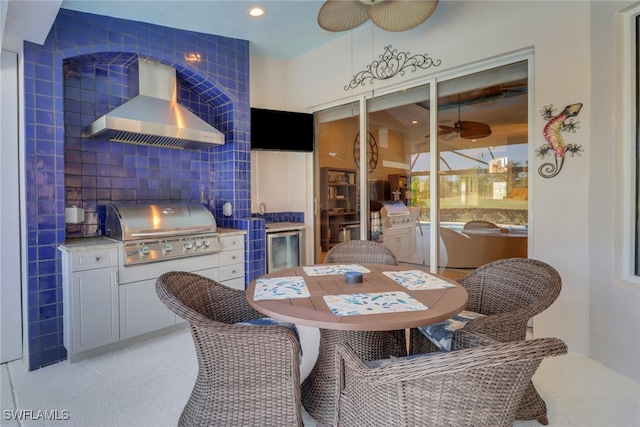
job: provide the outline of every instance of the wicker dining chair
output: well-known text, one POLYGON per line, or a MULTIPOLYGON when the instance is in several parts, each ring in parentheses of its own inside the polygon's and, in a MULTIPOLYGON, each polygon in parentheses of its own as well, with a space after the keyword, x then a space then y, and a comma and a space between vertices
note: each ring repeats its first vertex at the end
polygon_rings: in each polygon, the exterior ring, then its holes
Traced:
MULTIPOLYGON (((529 320, 549 307, 557 298, 561 290, 561 279, 559 273, 551 266, 541 261, 523 258, 509 258, 488 263, 472 271, 457 281, 468 291, 468 303, 465 311, 452 319, 432 325, 412 329, 410 333, 410 354, 416 354, 446 350, 446 343, 461 329, 481 333, 501 342, 508 342, 525 340, 529 320)), ((548 424, 546 405, 531 383, 515 419, 522 420, 537 419, 542 424, 548 424)))
POLYGON ((365 240, 352 240, 339 243, 331 248, 330 248, 325 257, 324 263, 369 263, 393 265, 398 265, 398 260, 391 250, 382 244, 377 242, 365 240))
POLYGON ((567 354, 567 346, 558 338, 546 338, 506 343, 500 343, 488 337, 470 331, 460 331, 454 339, 453 351, 368 362, 364 361, 345 343, 339 344, 336 351, 336 361, 338 376, 336 391, 336 410, 333 425, 338 426, 417 426, 496 427, 513 425, 521 401, 532 378, 544 357, 567 354))
MULTIPOLYGON (((339 243, 331 248, 330 248, 325 257, 324 263, 365 263, 395 265, 399 265, 397 258, 391 250, 382 244, 377 242, 365 240, 353 240, 339 243)), ((389 332, 389 342, 391 355, 399 357, 406 355, 406 336, 404 330, 398 330, 389 332)))
POLYGON ((302 426, 300 387, 299 356, 299 343, 295 333, 288 326, 278 325, 253 326, 239 323, 266 317, 249 306, 244 292, 227 287, 215 281, 196 274, 184 272, 167 272, 156 280, 156 291, 159 298, 169 309, 189 323, 198 359, 198 372, 194 387, 179 420, 179 426, 217 425, 221 426, 278 425, 302 426))

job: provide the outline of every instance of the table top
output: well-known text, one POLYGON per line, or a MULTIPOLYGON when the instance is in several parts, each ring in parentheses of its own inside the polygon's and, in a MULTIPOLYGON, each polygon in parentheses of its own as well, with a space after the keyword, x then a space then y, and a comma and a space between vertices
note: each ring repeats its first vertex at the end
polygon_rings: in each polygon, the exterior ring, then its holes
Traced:
MULTIPOLYGON (((281 320, 297 324, 327 329, 367 331, 379 331, 405 329, 438 322, 450 318, 464 309, 468 298, 466 290, 454 281, 441 276, 435 276, 454 285, 448 288, 421 290, 408 289, 383 273, 396 271, 419 270, 428 273, 428 269, 417 266, 397 266, 377 264, 362 264, 370 273, 363 273, 363 282, 356 284, 346 283, 344 274, 311 276, 306 273, 303 266, 293 267, 264 275, 250 283, 246 291, 247 300, 251 306, 265 315, 281 320), (331 312, 323 296, 382 292, 404 292, 426 306, 426 310, 409 311, 355 315, 337 315, 331 312), (309 292, 310 297, 254 300, 257 280, 268 278, 297 276, 303 278, 309 292)), ((328 266, 333 264, 323 264, 314 267, 328 266)))

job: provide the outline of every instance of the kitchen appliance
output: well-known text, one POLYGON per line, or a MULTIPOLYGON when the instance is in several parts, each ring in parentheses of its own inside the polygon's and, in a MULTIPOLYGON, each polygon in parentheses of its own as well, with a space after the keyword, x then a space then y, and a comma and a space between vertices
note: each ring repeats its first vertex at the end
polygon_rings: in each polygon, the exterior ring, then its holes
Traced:
POLYGON ((156 279, 162 274, 169 271, 180 271, 191 272, 217 281, 223 279, 220 268, 222 253, 220 239, 215 219, 205 206, 198 204, 165 203, 167 204, 113 204, 106 207, 105 235, 122 243, 118 246, 118 263, 117 278, 119 305, 119 337, 120 341, 163 329, 182 322, 157 298, 155 288, 156 279))
POLYGON ((292 267, 303 265, 304 261, 303 248, 303 232, 304 224, 300 223, 280 222, 282 223, 272 223, 266 225, 266 238, 267 242, 266 255, 266 271, 269 273, 292 267))
POLYGON ((398 261, 412 263, 423 263, 422 247, 418 249, 416 229, 418 225, 417 219, 419 214, 419 208, 410 208, 401 202, 386 202, 380 210, 380 217, 382 224, 382 238, 383 244, 393 252, 397 256, 398 261))
POLYGON ((197 204, 120 204, 107 206, 105 225, 106 236, 123 242, 123 253, 122 262, 123 266, 128 266, 217 253, 220 249, 219 239, 215 219, 205 206, 197 204))
POLYGON ((141 58, 129 67, 128 74, 129 94, 133 96, 130 100, 93 122, 88 128, 87 137, 105 139, 117 142, 160 146, 172 148, 200 149, 208 146, 224 144, 224 134, 213 127, 177 102, 177 81, 175 68, 141 58))

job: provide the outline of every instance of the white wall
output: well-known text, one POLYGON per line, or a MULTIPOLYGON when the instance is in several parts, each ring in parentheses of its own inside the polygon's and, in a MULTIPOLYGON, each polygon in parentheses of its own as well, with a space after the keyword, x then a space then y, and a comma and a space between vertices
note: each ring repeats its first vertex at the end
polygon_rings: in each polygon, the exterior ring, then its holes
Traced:
MULTIPOLYGON (((615 14, 633 2, 594 2, 591 16, 593 32, 591 39, 592 98, 594 102, 590 119, 592 123, 591 172, 587 182, 589 187, 589 261, 590 319, 591 331, 590 356, 619 371, 638 379, 640 368, 640 333, 638 329, 640 322, 640 284, 623 277, 622 244, 632 242, 632 236, 625 233, 623 218, 634 212, 630 205, 623 205, 624 193, 631 194, 633 152, 631 148, 632 108, 630 103, 625 105, 623 101, 631 101, 632 93, 624 79, 633 79, 635 66, 628 57, 625 63, 621 44, 616 39, 616 31, 620 31, 621 17, 615 14), (623 121, 626 112, 627 122, 623 121)), ((634 2, 635 13, 640 13, 640 2, 634 2)))
MULTIPOLYGON (((306 239, 305 260, 313 260, 312 236, 314 224, 313 211, 313 153, 307 153, 280 151, 251 151, 251 213, 259 212, 260 203, 266 206, 265 212, 304 212, 306 228, 305 233, 306 239)), ((304 109, 295 109, 287 104, 287 65, 285 61, 251 55, 250 68, 250 102, 252 107, 280 110, 306 112, 304 109)), ((286 128, 274 132, 287 132, 286 128)))
POLYGON ((0 172, 0 230, 0 364, 22 357, 22 351, 20 255, 19 188, 15 183, 19 180, 18 123, 18 61, 17 54, 2 50, 0 58, 0 98, 2 102, 0 106, 0 157, 3 163, 0 172))
POLYGON ((430 19, 415 29, 402 33, 388 33, 368 25, 348 33, 336 41, 289 61, 286 76, 287 105, 300 109, 315 109, 343 103, 364 94, 381 94, 408 83, 424 81, 431 76, 449 76, 469 70, 489 59, 526 51, 533 52, 533 73, 530 154, 532 195, 529 256, 547 262, 557 268, 563 278, 563 290, 555 304, 533 322, 536 336, 557 336, 566 341, 571 352, 588 355, 633 378, 640 379, 639 360, 640 323, 638 319, 640 292, 637 284, 620 282, 613 254, 614 222, 610 205, 621 206, 616 194, 615 148, 625 142, 616 139, 614 94, 617 83, 613 77, 616 61, 613 35, 614 13, 633 2, 564 2, 542 3, 535 1, 504 2, 442 1, 430 19), (538 111, 552 103, 559 113, 566 105, 581 102, 585 105, 575 120, 580 121, 580 130, 565 137, 565 142, 584 145, 581 157, 568 157, 560 175, 550 180, 536 174, 540 161, 532 151, 546 143, 541 131, 546 123, 538 111), (363 69, 381 54, 386 45, 410 54, 423 53, 442 61, 441 65, 425 71, 420 70, 350 91, 342 89, 355 73, 363 69))

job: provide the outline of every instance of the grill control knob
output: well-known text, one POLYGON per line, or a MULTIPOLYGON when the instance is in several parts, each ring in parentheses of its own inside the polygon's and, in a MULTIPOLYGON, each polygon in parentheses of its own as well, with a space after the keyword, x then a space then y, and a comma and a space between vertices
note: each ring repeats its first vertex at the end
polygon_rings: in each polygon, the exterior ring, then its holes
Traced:
POLYGON ((196 240, 195 243, 195 247, 198 248, 202 247, 203 243, 202 241, 198 240, 196 240))
POLYGON ((139 253, 141 256, 145 256, 149 254, 151 250, 150 250, 149 246, 145 245, 139 249, 139 253))
POLYGON ((186 241, 185 243, 184 241, 183 248, 184 250, 188 250, 193 248, 193 242, 191 241, 186 241))
POLYGON ((210 245, 210 241, 208 240, 204 240, 203 243, 204 247, 209 247, 210 245))
POLYGON ((164 253, 171 252, 173 248, 171 243, 165 243, 162 248, 162 252, 164 253))

